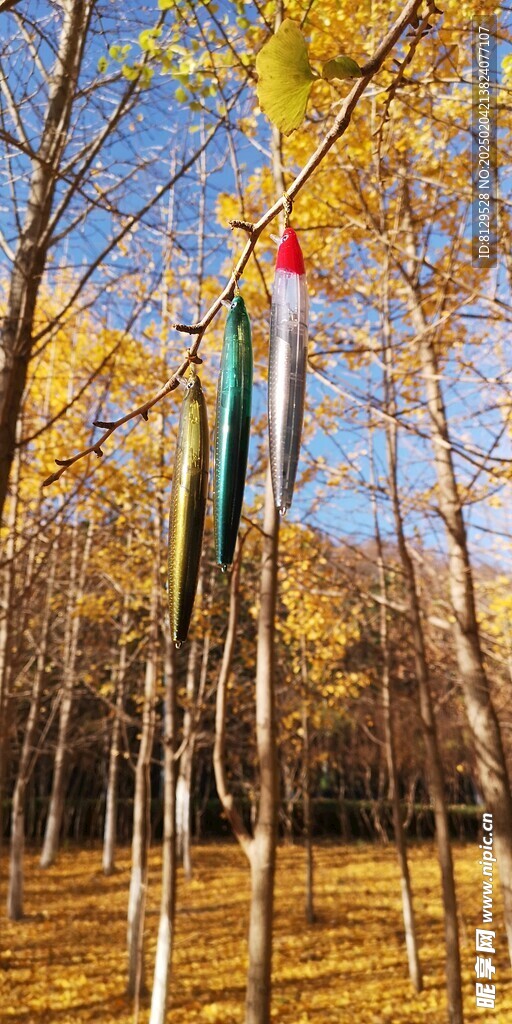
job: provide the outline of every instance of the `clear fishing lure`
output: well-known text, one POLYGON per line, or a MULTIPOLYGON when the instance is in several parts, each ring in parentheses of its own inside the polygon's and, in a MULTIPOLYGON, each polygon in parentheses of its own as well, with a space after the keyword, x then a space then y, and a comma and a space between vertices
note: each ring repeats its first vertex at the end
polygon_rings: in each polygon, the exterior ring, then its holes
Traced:
POLYGON ((291 506, 299 456, 304 413, 307 361, 308 327, 308 298, 303 256, 295 231, 287 226, 279 243, 271 306, 268 399, 269 439, 271 472, 275 504, 283 516, 291 506))

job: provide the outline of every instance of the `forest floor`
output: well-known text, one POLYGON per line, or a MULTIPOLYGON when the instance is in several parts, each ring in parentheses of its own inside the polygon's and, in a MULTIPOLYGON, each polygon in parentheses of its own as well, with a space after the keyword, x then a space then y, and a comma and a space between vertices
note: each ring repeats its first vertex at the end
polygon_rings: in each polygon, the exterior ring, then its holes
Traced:
MULTIPOLYGON (((425 989, 419 996, 413 992, 407 976, 396 857, 393 846, 321 844, 315 851, 315 902, 318 921, 308 928, 303 915, 304 851, 298 846, 282 846, 278 853, 273 978, 273 1019, 281 1024, 446 1024, 443 972, 443 937, 439 874, 433 845, 424 843, 411 847, 411 868, 425 989)), ((107 879, 101 874, 101 851, 67 849, 52 868, 42 872, 33 852, 26 856, 26 918, 20 923, 7 922, 3 912, 0 924, 0 1024, 131 1024, 133 1014, 124 994, 126 913, 129 872, 129 850, 120 850, 116 874, 107 879)), ((239 1024, 243 1021, 249 888, 249 871, 242 852, 234 845, 209 844, 193 848, 194 879, 188 884, 179 876, 170 1022, 239 1024)), ((497 879, 494 884, 496 1009, 480 1009, 475 1006, 475 928, 481 927, 482 882, 478 844, 454 847, 459 901, 466 1024, 509 1024, 512 1019, 512 980, 508 961, 497 879)), ((150 986, 158 922, 160 853, 151 852, 146 927, 147 980, 150 986)), ((143 1000, 138 1024, 148 1021, 148 1001, 143 1000)), ((2 861, 2 903, 5 890, 5 855, 2 861)))

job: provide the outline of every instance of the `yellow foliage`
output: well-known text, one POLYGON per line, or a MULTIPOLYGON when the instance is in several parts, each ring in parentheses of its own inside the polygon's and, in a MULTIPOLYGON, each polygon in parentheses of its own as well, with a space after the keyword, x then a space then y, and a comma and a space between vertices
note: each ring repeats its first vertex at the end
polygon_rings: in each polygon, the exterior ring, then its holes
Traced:
MULTIPOLYGON (((279 849, 276 884, 272 1019, 281 1024, 360 1024, 441 1024, 447 1019, 443 974, 443 927, 439 872, 432 843, 411 848, 410 857, 425 989, 417 996, 408 981, 396 857, 393 848, 329 844, 315 850, 315 905, 319 921, 309 928, 304 921, 304 851, 294 846, 279 849)), ((2 922, 2 950, 0 954, 0 1024, 132 1024, 132 1010, 125 996, 126 970, 125 940, 129 853, 121 850, 118 873, 106 879, 101 873, 101 853, 90 851, 62 853, 59 864, 42 873, 33 854, 27 856, 29 916, 20 923, 2 922)), ((239 1024, 243 1020, 249 893, 249 875, 246 860, 236 845, 210 845, 195 849, 195 876, 189 885, 179 876, 170 1019, 175 1024, 239 1024)), ((454 848, 462 930, 462 969, 467 1024, 482 1024, 482 1012, 475 1008, 474 929, 481 924, 481 876, 476 843, 454 848)), ((498 889, 495 885, 497 1001, 491 1024, 508 1024, 512 1014, 512 990, 498 889)), ((147 914, 147 977, 151 980, 158 922, 160 854, 151 854, 147 914)), ((148 1024, 149 1004, 144 999, 139 1024, 148 1024)))

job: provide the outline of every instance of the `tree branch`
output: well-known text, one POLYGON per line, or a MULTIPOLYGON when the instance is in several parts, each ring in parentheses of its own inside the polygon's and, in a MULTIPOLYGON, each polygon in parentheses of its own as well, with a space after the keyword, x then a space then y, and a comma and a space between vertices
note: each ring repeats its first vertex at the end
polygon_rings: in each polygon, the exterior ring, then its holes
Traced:
MULTIPOLYGON (((153 397, 133 411, 108 424, 101 424, 107 429, 97 442, 68 459, 55 461, 61 467, 44 481, 43 486, 47 486, 60 478, 67 468, 82 458, 94 452, 100 457, 103 453, 101 446, 121 425, 140 415, 146 419, 150 409, 177 387, 179 378, 185 373, 190 363, 195 362, 204 332, 221 308, 223 300, 230 300, 234 294, 235 286, 249 260, 264 229, 274 220, 284 207, 285 198, 281 196, 253 226, 246 223, 241 225, 250 235, 226 285, 201 320, 194 324, 175 324, 173 328, 183 333, 196 336, 186 359, 174 374, 153 397)), ((374 55, 362 69, 364 75, 357 80, 345 100, 329 131, 305 165, 287 189, 287 195, 291 201, 295 198, 334 145, 346 132, 359 99, 408 25, 415 22, 422 0, 408 0, 402 12, 377 49, 374 55)), ((173 185, 172 180, 159 190, 156 197, 136 216, 130 217, 126 226, 116 239, 116 243, 129 230, 135 220, 156 202, 173 185)), ((182 174, 199 155, 203 146, 181 170, 182 174)), ((220 126, 220 121, 207 138, 207 144, 220 126)), ((107 248, 107 252, 114 246, 115 242, 107 248)), ((94 266, 86 277, 93 273, 94 266)))
POLYGON ((237 629, 239 601, 239 586, 243 541, 239 544, 232 571, 230 586, 230 599, 228 623, 217 687, 215 730, 213 761, 217 791, 225 814, 239 843, 249 859, 253 840, 248 832, 228 787, 225 766, 225 738, 226 692, 231 669, 237 629))

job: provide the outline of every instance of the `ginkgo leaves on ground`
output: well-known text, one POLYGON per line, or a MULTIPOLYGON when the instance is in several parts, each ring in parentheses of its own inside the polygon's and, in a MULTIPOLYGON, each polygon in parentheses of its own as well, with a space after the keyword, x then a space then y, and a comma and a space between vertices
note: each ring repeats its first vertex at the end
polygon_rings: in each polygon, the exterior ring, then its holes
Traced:
POLYGON ((260 108, 283 134, 289 135, 301 125, 304 119, 313 82, 323 79, 327 80, 355 78, 362 76, 361 69, 352 58, 342 55, 328 61, 323 66, 322 75, 318 75, 310 65, 306 42, 300 28, 291 20, 285 19, 277 31, 262 48, 256 59, 256 68, 258 75, 257 92, 260 108))
MULTIPOLYGON (((272 1021, 279 1024, 422 1024, 426 1019, 438 1024, 447 1020, 443 983, 443 923, 439 871, 432 843, 413 844, 410 858, 426 978, 425 990, 418 996, 407 979, 395 847, 328 843, 315 848, 315 906, 319 921, 311 928, 304 921, 304 850, 299 846, 283 846, 278 849, 275 900, 276 915, 273 966, 274 984, 272 1021)), ((98 1024, 132 1024, 134 1011, 125 995, 126 890, 129 876, 129 848, 119 850, 118 873, 107 878, 101 874, 101 851, 74 848, 63 853, 58 864, 41 873, 34 851, 27 854, 31 913, 21 922, 2 921, 2 948, 0 956, 0 1024, 98 1024)), ((234 844, 211 844, 194 848, 194 879, 187 884, 179 871, 173 957, 172 1006, 166 1019, 173 1024, 227 1024, 242 1021, 246 971, 245 944, 248 918, 249 878, 243 852, 234 844)), ((497 1007, 487 1018, 475 1005, 475 979, 470 928, 464 942, 465 1024, 509 1024, 512 1010, 512 981, 507 970, 500 894, 496 891, 497 1007)), ((471 843, 453 848, 462 919, 474 927, 478 920, 478 849, 471 843)), ((152 848, 149 859, 147 962, 153 963, 160 892, 161 854, 152 848)), ((150 1010, 144 997, 138 1022, 147 1024, 150 1010)))

